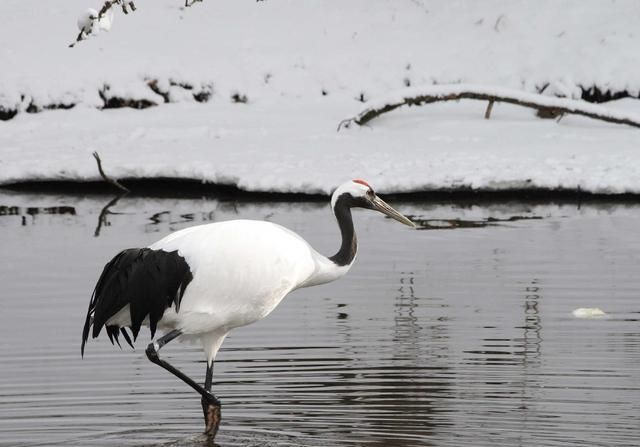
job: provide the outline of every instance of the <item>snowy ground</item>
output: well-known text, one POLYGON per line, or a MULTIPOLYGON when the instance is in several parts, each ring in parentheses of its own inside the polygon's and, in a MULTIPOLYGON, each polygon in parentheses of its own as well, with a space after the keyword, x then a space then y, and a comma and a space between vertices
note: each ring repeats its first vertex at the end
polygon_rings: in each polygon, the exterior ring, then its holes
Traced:
MULTIPOLYGON (((100 180, 90 151, 99 150, 108 173, 115 177, 168 177, 196 179, 216 183, 234 184, 251 191, 306 192, 327 192, 346 179, 360 177, 367 179, 382 192, 406 192, 448 188, 501 189, 524 188, 561 188, 603 193, 640 193, 639 129, 597 122, 586 118, 566 117, 560 122, 537 119, 531 110, 497 104, 490 120, 483 120, 485 104, 470 101, 399 110, 379 118, 370 126, 356 127, 336 132, 337 122, 354 112, 353 104, 319 100, 300 104, 236 104, 216 105, 192 103, 173 104, 141 111, 126 109, 99 111, 88 107, 30 115, 24 114, 4 124, 0 136, 0 182, 7 183, 30 179, 100 180)), ((637 100, 625 99, 616 103, 619 109, 637 108, 637 100)))
MULTIPOLYGON (((487 84, 533 91, 552 82, 550 89, 576 95, 578 86, 627 91, 637 96, 640 91, 640 9, 636 0, 540 0, 536 1, 508 0, 352 0, 345 2, 274 0, 205 0, 185 10, 183 0, 136 0, 138 11, 125 16, 117 9, 111 31, 67 49, 78 33, 75 19, 89 7, 99 8, 103 0, 66 0, 62 2, 44 2, 40 0, 1 0, 0 5, 0 43, 0 104, 6 107, 68 103, 103 104, 97 92, 109 84, 111 93, 163 100, 148 88, 145 80, 154 79, 167 84, 170 79, 195 86, 213 84, 215 101, 228 102, 235 92, 247 96, 250 102, 271 98, 315 98, 322 95, 372 98, 407 85, 457 82, 487 84)), ((187 99, 191 96, 175 88, 174 100, 187 99)))
MULTIPOLYGON (((91 151, 99 150, 107 170, 113 177, 173 177, 232 184, 251 191, 328 192, 346 178, 364 177, 384 193, 456 188, 500 190, 515 188, 557 188, 604 193, 640 193, 640 130, 571 116, 559 122, 537 119, 531 111, 497 104, 489 121, 482 119, 485 104, 466 101, 397 111, 377 119, 368 127, 334 131, 341 120, 354 115, 364 106, 358 99, 373 100, 401 87, 453 82, 464 82, 536 92, 549 82, 545 94, 563 93, 574 98, 591 86, 637 96, 640 91, 640 10, 635 0, 512 1, 356 0, 346 2, 266 0, 207 0, 185 10, 181 0, 136 0, 138 10, 126 17, 117 10, 112 30, 67 49, 77 34, 76 19, 90 5, 84 0, 44 2, 37 0, 3 0, 0 4, 0 109, 18 112, 13 119, 0 123, 0 184, 34 180, 99 180, 91 151), (99 110, 109 98, 142 100, 159 105, 139 111, 128 109, 99 110), (74 104, 74 109, 24 113, 54 106, 74 104), (207 103, 196 103, 197 93, 211 93, 207 103), (165 97, 152 91, 150 81, 165 97), (246 105, 233 101, 246 96, 246 105)), ((624 99, 607 106, 640 114, 640 100, 624 99)))

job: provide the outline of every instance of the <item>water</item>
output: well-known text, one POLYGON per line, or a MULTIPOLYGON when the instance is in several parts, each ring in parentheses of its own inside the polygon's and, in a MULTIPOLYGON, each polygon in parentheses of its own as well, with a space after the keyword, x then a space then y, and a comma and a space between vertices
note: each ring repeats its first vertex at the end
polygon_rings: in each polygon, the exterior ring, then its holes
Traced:
MULTIPOLYGON (((406 203, 397 206, 420 221, 424 230, 415 231, 365 210, 355 215, 361 253, 350 274, 336 283, 294 292, 264 321, 234 331, 224 344, 215 367, 215 392, 223 400, 223 420, 217 443, 221 446, 462 446, 630 446, 640 440, 640 276, 637 269, 640 262, 640 206, 632 204, 537 205, 517 203, 476 206, 406 203), (578 307, 600 307, 610 315, 601 319, 575 319, 570 312, 578 307)), ((301 234, 323 253, 332 254, 338 247, 338 231, 325 203, 240 203, 211 200, 124 198, 100 216, 109 198, 24 194, 0 192, 0 283, 2 287, 0 325, 0 446, 74 446, 207 445, 195 435, 203 430, 199 398, 191 389, 147 360, 144 354, 149 332, 143 332, 135 351, 111 346, 107 339, 90 340, 84 360, 80 358, 80 335, 90 293, 104 263, 121 248, 150 244, 169 232, 198 223, 238 218, 266 219, 286 225, 301 234)), ((201 381, 206 367, 198 347, 173 342, 162 351, 165 357, 201 381)))

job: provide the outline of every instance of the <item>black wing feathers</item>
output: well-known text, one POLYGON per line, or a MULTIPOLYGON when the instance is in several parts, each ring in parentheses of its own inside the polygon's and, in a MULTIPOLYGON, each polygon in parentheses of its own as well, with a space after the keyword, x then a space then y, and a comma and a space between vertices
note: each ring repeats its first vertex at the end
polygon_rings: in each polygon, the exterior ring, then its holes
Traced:
MULTIPOLYGON (((179 255, 177 251, 171 252, 146 248, 124 249, 106 265, 96 285, 90 303, 83 331, 81 352, 83 352, 92 325, 92 337, 96 338, 107 321, 125 306, 130 305, 131 324, 130 329, 135 341, 143 321, 148 317, 152 338, 155 332, 159 321, 168 307, 175 305, 177 310, 186 288, 193 277, 189 267, 184 258, 179 255)), ((106 326, 107 333, 112 343, 119 343, 118 337, 121 333, 129 345, 132 345, 131 339, 124 328, 113 326, 106 326)))

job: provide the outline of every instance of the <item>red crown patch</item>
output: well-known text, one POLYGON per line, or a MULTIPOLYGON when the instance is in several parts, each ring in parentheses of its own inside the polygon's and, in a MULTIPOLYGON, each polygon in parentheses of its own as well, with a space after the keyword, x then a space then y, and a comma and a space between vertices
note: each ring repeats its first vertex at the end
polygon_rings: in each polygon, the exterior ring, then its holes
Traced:
POLYGON ((362 184, 363 185, 369 188, 371 188, 371 187, 365 180, 359 179, 353 179, 352 181, 356 183, 362 184))

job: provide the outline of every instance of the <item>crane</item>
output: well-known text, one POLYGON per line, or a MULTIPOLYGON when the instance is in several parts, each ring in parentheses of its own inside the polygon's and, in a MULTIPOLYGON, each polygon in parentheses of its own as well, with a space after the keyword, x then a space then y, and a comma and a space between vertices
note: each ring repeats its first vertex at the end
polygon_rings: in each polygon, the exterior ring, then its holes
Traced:
POLYGON ((214 361, 221 344, 232 329, 250 324, 268 316, 287 294, 296 289, 327 283, 338 279, 348 272, 356 257, 357 243, 351 212, 351 208, 363 208, 378 211, 408 226, 415 227, 414 223, 380 199, 366 181, 356 178, 341 185, 332 193, 331 206, 340 230, 342 241, 336 254, 326 257, 317 252, 299 235, 275 223, 252 220, 233 220, 194 226, 172 233, 146 248, 130 248, 122 251, 106 264, 92 294, 82 333, 81 356, 90 334, 95 339, 104 328, 112 344, 119 343, 120 334, 131 347, 143 325, 148 326, 153 340, 157 329, 164 330, 165 334, 151 342, 146 349, 148 359, 178 377, 200 394, 205 422, 205 433, 213 440, 218 430, 221 414, 221 403, 211 391, 214 361), (198 383, 158 355, 162 346, 179 337, 183 339, 200 339, 207 360, 204 385, 198 383))

